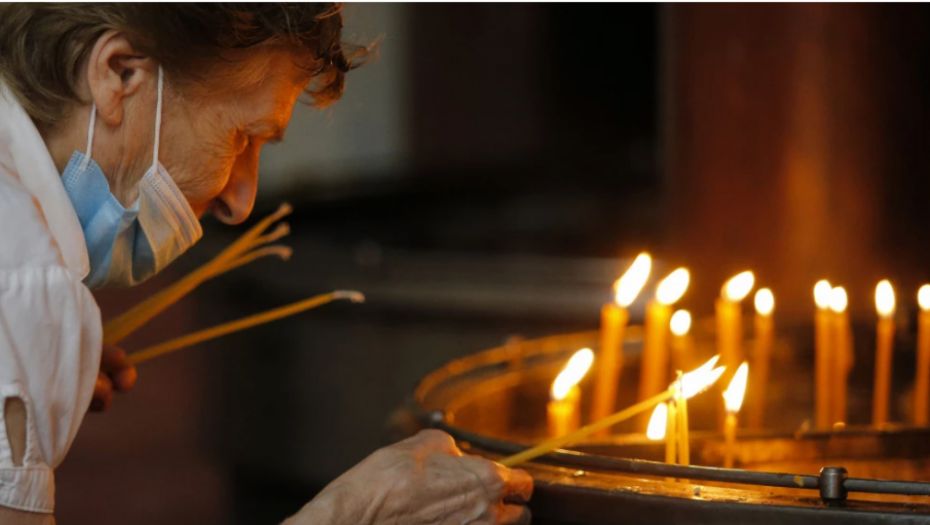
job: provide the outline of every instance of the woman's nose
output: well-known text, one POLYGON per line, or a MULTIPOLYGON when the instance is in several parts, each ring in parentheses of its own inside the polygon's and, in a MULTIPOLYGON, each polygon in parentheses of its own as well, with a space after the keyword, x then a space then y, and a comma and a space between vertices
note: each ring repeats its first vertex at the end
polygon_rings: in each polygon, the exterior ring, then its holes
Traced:
POLYGON ((214 201, 213 212, 217 219, 226 224, 232 225, 241 223, 246 220, 252 211, 257 192, 258 160, 257 156, 242 155, 234 165, 228 183, 214 201))

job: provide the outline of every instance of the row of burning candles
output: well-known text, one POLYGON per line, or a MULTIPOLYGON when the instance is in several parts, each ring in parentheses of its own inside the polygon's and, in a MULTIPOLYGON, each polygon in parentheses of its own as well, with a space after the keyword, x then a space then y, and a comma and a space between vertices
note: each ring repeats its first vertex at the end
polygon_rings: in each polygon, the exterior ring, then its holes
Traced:
MULTIPOLYGON (((853 362, 852 337, 847 309, 848 297, 843 287, 833 287, 825 280, 815 284, 815 411, 817 428, 827 429, 846 420, 847 377, 853 362)), ((752 291, 755 277, 748 270, 727 281, 716 304, 717 343, 719 355, 689 375, 704 386, 692 389, 693 395, 705 389, 730 369, 729 385, 724 394, 724 434, 728 444, 725 462, 732 464, 732 445, 748 377, 748 364, 742 360, 742 340, 741 301, 752 291), (718 359, 723 366, 714 369, 718 359)), ((677 353, 688 354, 691 317, 685 309, 672 313, 672 307, 686 291, 690 278, 687 269, 678 268, 660 282, 654 300, 647 303, 638 397, 641 402, 669 388, 669 333, 677 353)), ((615 284, 615 301, 603 306, 600 344, 591 411, 591 421, 602 420, 614 412, 617 386, 623 364, 622 346, 624 330, 629 318, 627 307, 633 303, 648 279, 652 259, 645 253, 639 255, 630 268, 615 284)), ((550 435, 561 436, 574 432, 580 426, 580 391, 577 385, 593 365, 594 355, 590 349, 582 349, 572 357, 552 384, 547 412, 550 435)), ((876 306, 879 313, 873 406, 873 425, 880 426, 887 423, 894 327, 895 296, 890 282, 884 280, 876 287, 876 306)), ((671 388, 678 391, 669 401, 656 406, 646 430, 650 439, 666 439, 666 461, 687 465, 689 461, 687 398, 675 384, 681 384, 681 372, 671 388)), ((774 338, 773 322, 774 294, 764 287, 756 292, 754 372, 755 406, 749 426, 762 427, 770 355, 774 338)), ((915 392, 915 424, 927 425, 930 393, 930 285, 924 285, 917 293, 921 311, 919 323, 917 374, 915 392)))

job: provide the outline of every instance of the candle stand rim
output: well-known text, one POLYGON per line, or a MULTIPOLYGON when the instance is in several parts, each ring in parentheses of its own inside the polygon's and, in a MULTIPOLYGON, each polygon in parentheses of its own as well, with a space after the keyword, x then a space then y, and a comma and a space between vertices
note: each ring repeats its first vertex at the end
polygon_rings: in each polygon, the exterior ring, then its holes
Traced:
MULTIPOLYGON (((558 449, 532 460, 554 466, 590 470, 686 479, 768 487, 820 490, 822 477, 833 472, 828 470, 820 476, 801 474, 764 472, 703 466, 681 466, 646 460, 595 455, 582 452, 563 449, 558 449)), ((930 482, 919 482, 858 478, 843 478, 843 489, 848 492, 910 496, 930 496, 930 482)), ((509 454, 519 453, 532 447, 485 436, 461 429, 442 421, 434 416, 431 421, 433 427, 445 431, 458 441, 468 442, 472 446, 494 453, 509 454)))

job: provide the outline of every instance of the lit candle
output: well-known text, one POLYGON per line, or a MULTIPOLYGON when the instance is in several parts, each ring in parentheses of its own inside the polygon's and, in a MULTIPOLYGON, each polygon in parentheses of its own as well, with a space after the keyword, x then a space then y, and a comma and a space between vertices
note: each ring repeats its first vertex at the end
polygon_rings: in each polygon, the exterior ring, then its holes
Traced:
POLYGON ((831 412, 830 425, 840 422, 845 423, 847 419, 848 375, 853 365, 854 356, 852 335, 847 307, 848 299, 845 289, 841 287, 836 287, 831 291, 830 304, 833 337, 830 346, 834 371, 830 374, 831 396, 831 412))
POLYGON ((914 395, 914 423, 919 426, 926 426, 930 421, 930 408, 927 407, 930 400, 930 285, 923 285, 918 291, 918 303, 920 307, 920 312, 918 318, 917 364, 914 395))
MULTIPOLYGON (((615 301, 604 305, 602 309, 599 353, 591 410, 591 421, 597 421, 614 412, 617 388, 623 364, 623 338, 624 330, 629 318, 627 307, 633 303, 648 278, 651 267, 651 257, 643 252, 634 261, 630 268, 615 284, 615 301)), ((607 435, 610 429, 605 429, 600 435, 607 435)))
MULTIPOLYGON (((690 279, 688 271, 682 267, 674 271, 658 284, 655 299, 647 304, 644 332, 644 340, 641 357, 641 367, 638 399, 642 401, 663 391, 668 383, 668 371, 669 361, 668 357, 667 336, 673 304, 683 295, 687 288, 690 279)), ((638 428, 645 428, 647 422, 643 419, 638 428)))
POLYGON ((690 313, 686 310, 678 310, 672 315, 669 326, 672 336, 671 340, 672 354, 672 368, 676 370, 692 369, 695 357, 692 337, 688 334, 692 323, 692 319, 690 313))
POLYGON ((814 297, 817 308, 815 315, 815 426, 821 430, 830 429, 833 410, 833 395, 831 385, 831 376, 834 369, 832 353, 832 326, 830 309, 831 297, 833 288, 827 280, 821 280, 814 286, 814 297))
POLYGON ((677 413, 677 429, 678 433, 677 444, 679 460, 679 464, 686 466, 690 465, 690 451, 689 428, 687 400, 698 394, 706 387, 705 385, 714 383, 725 371, 724 367, 713 368, 721 357, 719 355, 712 358, 697 369, 687 374, 679 375, 679 379, 669 388, 674 392, 677 413))
POLYGON ((676 420, 674 406, 672 402, 657 404, 649 421, 646 433, 647 438, 654 441, 665 441, 665 462, 673 465, 676 461, 676 444, 677 434, 674 427, 676 420))
POLYGON ((585 375, 591 366, 594 358, 593 352, 585 347, 574 354, 553 382, 550 392, 550 400, 547 406, 547 416, 549 432, 551 436, 561 436, 576 430, 580 425, 580 390, 577 385, 585 375))
POLYGON ((879 317, 877 328, 877 338, 873 406, 873 426, 881 426, 888 422, 888 410, 891 387, 892 357, 894 333, 894 323, 893 316, 895 309, 895 300, 893 288, 888 280, 882 280, 876 288, 876 307, 879 317))
POLYGON ((742 331, 741 301, 750 293, 754 284, 754 277, 751 271, 746 271, 735 276, 728 281, 722 289, 721 296, 716 302, 716 313, 718 350, 721 356, 721 362, 732 374, 743 358, 741 349, 742 331))
POLYGON ((690 466, 690 447, 689 432, 688 409, 687 399, 684 394, 681 384, 683 379, 680 371, 679 376, 677 392, 675 398, 678 433, 678 444, 679 464, 686 466, 690 466))
MULTIPOLYGON (((666 402, 674 397, 676 393, 674 388, 669 388, 659 394, 579 429, 566 435, 551 439, 513 455, 499 460, 500 464, 506 467, 511 468, 539 457, 559 448, 565 447, 578 442, 596 433, 604 428, 616 425, 644 413, 658 404, 666 402)), ((716 356, 696 370, 684 375, 681 381, 681 388, 685 397, 690 398, 710 388, 720 377, 724 371, 724 367, 711 368, 720 357, 716 356)))
POLYGON ((757 291, 754 301, 756 312, 754 320, 754 336, 755 340, 754 363, 754 376, 755 384, 753 396, 753 409, 750 415, 750 428, 761 429, 764 425, 765 406, 767 393, 767 384, 773 341, 773 324, 774 296, 771 290, 766 287, 757 291))
POLYGON ((734 463, 736 432, 738 422, 737 417, 743 401, 746 389, 748 377, 748 364, 744 362, 740 366, 734 375, 727 389, 723 394, 726 411, 724 468, 733 468, 734 463))

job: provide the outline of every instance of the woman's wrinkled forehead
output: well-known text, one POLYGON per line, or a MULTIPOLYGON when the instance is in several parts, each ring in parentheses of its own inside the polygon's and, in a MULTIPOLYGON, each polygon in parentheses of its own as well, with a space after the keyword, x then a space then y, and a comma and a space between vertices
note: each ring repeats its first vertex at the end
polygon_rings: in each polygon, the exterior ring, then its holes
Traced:
POLYGON ((269 84, 282 84, 307 86, 313 77, 312 62, 306 57, 301 56, 298 50, 278 44, 260 46, 246 50, 238 50, 226 53, 221 57, 204 64, 191 89, 194 96, 210 96, 222 93, 233 94, 245 92, 260 88, 269 84))

